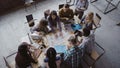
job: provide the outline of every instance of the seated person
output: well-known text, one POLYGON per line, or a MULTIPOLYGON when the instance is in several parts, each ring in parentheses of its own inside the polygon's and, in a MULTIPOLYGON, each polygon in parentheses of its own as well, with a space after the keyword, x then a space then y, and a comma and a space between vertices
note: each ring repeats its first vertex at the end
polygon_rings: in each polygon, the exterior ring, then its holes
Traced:
POLYGON ((75 15, 78 15, 78 18, 81 19, 83 15, 85 10, 87 10, 89 2, 87 1, 89 0, 77 0, 77 2, 75 6, 75 15))
POLYGON ((71 36, 68 40, 69 43, 68 48, 68 49, 64 55, 64 61, 70 65, 71 65, 71 68, 82 68, 81 62, 82 56, 82 51, 80 47, 78 47, 76 38, 73 36, 71 36))
POLYGON ((49 30, 47 26, 48 26, 48 21, 47 20, 43 18, 44 19, 41 19, 37 26, 36 26, 33 28, 33 32, 43 33, 45 35, 49 33, 49 30))
POLYGON ((29 49, 30 49, 31 45, 25 42, 24 42, 21 44, 20 45, 18 48, 18 51, 16 57, 15 56, 16 67, 19 68, 24 68, 31 67, 31 63, 35 63, 36 64, 37 63, 36 59, 33 59, 31 53, 29 49))
POLYGON ((95 39, 94 34, 90 34, 90 30, 86 28, 83 29, 83 34, 82 32, 83 36, 79 45, 79 47, 81 47, 85 49, 84 51, 90 55, 92 51, 94 45, 94 41, 95 39))
POLYGON ((64 7, 60 9, 59 12, 60 19, 64 24, 68 24, 73 22, 73 16, 74 18, 73 10, 69 8, 69 6, 70 5, 66 4, 63 6, 64 7))
POLYGON ((56 11, 52 10, 54 11, 51 11, 50 16, 48 18, 49 25, 53 33, 57 33, 56 32, 58 29, 60 31, 60 35, 62 30, 60 20, 59 16, 58 16, 56 11))
POLYGON ((51 47, 47 50, 46 54, 46 58, 44 60, 46 67, 47 68, 60 68, 61 60, 60 56, 56 56, 57 54, 55 49, 51 47))
POLYGON ((84 18, 83 23, 84 21, 85 27, 83 28, 88 28, 89 30, 93 30, 93 26, 95 26, 96 29, 97 27, 94 22, 94 18, 93 20, 94 16, 94 13, 93 12, 89 12, 84 18))

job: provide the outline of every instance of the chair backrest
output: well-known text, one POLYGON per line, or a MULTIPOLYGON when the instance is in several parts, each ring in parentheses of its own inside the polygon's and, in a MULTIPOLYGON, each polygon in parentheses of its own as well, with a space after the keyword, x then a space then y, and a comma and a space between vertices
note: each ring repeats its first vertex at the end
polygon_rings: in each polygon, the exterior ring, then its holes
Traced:
POLYGON ((98 27, 102 26, 100 24, 101 19, 100 15, 96 13, 94 18, 94 22, 97 27, 98 27))
POLYGON ((29 25, 29 27, 33 27, 34 26, 34 22, 32 14, 28 15, 27 14, 26 18, 29 25))
POLYGON ((59 7, 59 9, 63 8, 64 4, 60 4, 59 7))

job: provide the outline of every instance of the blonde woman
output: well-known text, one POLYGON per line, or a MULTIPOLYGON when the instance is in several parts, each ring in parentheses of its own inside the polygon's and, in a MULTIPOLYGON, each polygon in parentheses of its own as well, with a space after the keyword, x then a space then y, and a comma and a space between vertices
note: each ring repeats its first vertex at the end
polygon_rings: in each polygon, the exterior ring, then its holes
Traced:
POLYGON ((93 30, 93 26, 95 26, 95 29, 97 27, 94 22, 94 18, 93 20, 94 16, 94 13, 93 12, 89 12, 85 17, 84 21, 85 25, 84 29, 85 28, 86 28, 90 30, 93 30))

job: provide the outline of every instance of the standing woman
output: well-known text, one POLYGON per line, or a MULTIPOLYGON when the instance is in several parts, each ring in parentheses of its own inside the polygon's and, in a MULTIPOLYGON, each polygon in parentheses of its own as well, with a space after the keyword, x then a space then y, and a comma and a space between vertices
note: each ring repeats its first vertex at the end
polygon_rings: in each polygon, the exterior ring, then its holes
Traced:
POLYGON ((60 65, 61 61, 60 56, 56 56, 57 54, 55 49, 51 47, 47 50, 46 57, 44 60, 45 64, 46 64, 46 68, 60 68, 60 65))
POLYGON ((58 16, 56 11, 52 10, 54 11, 51 11, 50 16, 48 18, 48 22, 50 23, 48 23, 53 33, 57 33, 56 32, 58 29, 60 31, 60 35, 62 30, 60 20, 59 16, 58 16))
POLYGON ((89 4, 88 0, 77 0, 75 7, 75 15, 78 15, 78 18, 81 19, 83 15, 85 10, 87 10, 89 4))

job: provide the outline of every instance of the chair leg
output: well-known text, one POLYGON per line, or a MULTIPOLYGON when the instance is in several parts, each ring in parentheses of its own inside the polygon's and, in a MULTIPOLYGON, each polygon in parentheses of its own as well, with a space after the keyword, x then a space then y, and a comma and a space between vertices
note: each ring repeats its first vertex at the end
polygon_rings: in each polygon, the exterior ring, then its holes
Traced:
POLYGON ((27 13, 27 6, 25 4, 25 10, 27 13))
POLYGON ((97 1, 98 0, 92 0, 94 1, 90 0, 90 3, 93 3, 97 1))
POLYGON ((120 26, 120 23, 117 23, 119 24, 115 24, 118 26, 120 26))
POLYGON ((29 4, 25 4, 24 7, 25 7, 25 11, 28 12, 28 9, 30 5, 29 4))
POLYGON ((92 68, 92 66, 89 67, 92 68))
POLYGON ((35 2, 35 9, 37 9, 37 4, 35 2))
POLYGON ((7 67, 10 68, 11 68, 8 63, 5 57, 3 57, 4 60, 7 67))

